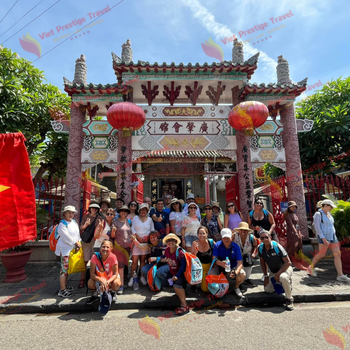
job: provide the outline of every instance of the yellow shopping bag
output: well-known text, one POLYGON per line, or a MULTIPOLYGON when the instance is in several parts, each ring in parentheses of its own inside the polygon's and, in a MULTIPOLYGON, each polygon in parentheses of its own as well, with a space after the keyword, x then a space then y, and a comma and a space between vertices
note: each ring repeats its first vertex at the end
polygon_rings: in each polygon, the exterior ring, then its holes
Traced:
POLYGON ((69 259, 68 275, 69 274, 86 271, 85 270, 85 266, 84 259, 83 250, 81 247, 77 252, 75 248, 70 252, 69 259))

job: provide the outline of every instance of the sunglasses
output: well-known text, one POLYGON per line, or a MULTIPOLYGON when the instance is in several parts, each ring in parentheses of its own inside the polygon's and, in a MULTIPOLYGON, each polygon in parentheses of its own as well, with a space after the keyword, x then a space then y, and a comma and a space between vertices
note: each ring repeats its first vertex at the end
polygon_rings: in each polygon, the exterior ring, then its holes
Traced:
POLYGON ((260 236, 260 240, 270 239, 269 238, 268 236, 260 236))
POLYGON ((114 216, 116 214, 111 213, 107 213, 106 216, 114 216))
POLYGON ((133 203, 131 203, 130 206, 137 206, 137 204, 133 203))
POLYGON ((176 242, 176 240, 174 239, 168 239, 167 242, 176 242))
POLYGON ((254 204, 258 205, 262 205, 264 204, 260 202, 258 202, 254 204))
POLYGON ((227 206, 227 208, 231 208, 235 206, 234 205, 231 205, 227 206))
POLYGON ((205 210, 212 210, 212 208, 205 208, 205 210))
POLYGON ((189 209, 197 210, 196 209, 196 207, 189 207, 189 209))

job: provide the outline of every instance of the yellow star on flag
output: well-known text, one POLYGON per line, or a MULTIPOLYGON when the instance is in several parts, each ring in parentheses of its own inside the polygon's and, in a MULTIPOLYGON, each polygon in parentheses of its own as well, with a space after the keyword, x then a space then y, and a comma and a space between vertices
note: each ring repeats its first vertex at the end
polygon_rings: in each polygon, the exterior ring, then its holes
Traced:
POLYGON ((11 187, 7 186, 0 185, 0 192, 4 191, 10 188, 11 187))

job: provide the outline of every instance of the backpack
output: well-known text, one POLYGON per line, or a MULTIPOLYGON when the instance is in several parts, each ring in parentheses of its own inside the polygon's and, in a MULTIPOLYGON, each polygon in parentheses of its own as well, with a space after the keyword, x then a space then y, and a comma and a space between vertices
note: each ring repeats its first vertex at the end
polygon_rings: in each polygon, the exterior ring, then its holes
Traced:
MULTIPOLYGON (((279 255, 282 259, 282 254, 281 256, 280 251, 278 245, 276 241, 271 241, 272 247, 278 256, 279 255)), ((259 254, 262 255, 263 248, 264 244, 262 243, 261 243, 258 248, 259 254)))
POLYGON ((202 264, 201 263, 198 257, 192 254, 187 252, 181 248, 179 247, 176 252, 176 257, 177 259, 179 254, 178 252, 180 248, 183 252, 186 260, 186 269, 184 273, 184 275, 188 283, 192 285, 196 285, 202 282, 203 274, 202 264))
MULTIPOLYGON (((317 236, 317 233, 315 228, 314 221, 311 226, 312 226, 312 230, 315 236, 317 236)), ((318 211, 314 214, 314 218, 316 214, 319 213, 320 213, 321 217, 321 221, 322 225, 324 223, 323 218, 323 216, 321 212, 319 211, 318 211)))
MULTIPOLYGON (((267 218, 269 217, 269 213, 266 209, 262 209, 264 214, 264 217, 267 218)), ((250 211, 249 215, 251 222, 253 219, 253 214, 254 210, 252 210, 253 211, 250 211)))
MULTIPOLYGON (((56 225, 51 233, 49 237, 49 246, 51 251, 55 252, 56 250, 57 243, 60 237, 59 235, 58 237, 57 229, 59 225, 56 225)), ((59 221, 62 222, 67 228, 68 224, 65 220, 64 220, 59 221)))
POLYGON ((160 259, 158 256, 156 263, 152 266, 147 275, 147 281, 149 286, 152 291, 156 292, 161 290, 162 282, 162 280, 156 275, 157 273, 157 265, 160 260, 160 259))
POLYGON ((208 239, 209 243, 211 249, 213 249, 213 247, 215 243, 213 239, 208 239))

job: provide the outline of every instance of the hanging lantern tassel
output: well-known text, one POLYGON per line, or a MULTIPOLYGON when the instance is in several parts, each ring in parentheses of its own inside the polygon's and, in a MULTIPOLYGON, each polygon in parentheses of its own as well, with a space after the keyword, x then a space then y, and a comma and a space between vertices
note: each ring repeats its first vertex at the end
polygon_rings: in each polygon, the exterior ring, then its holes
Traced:
POLYGON ((123 128, 122 133, 122 137, 128 137, 130 136, 132 131, 133 131, 133 128, 123 128))
POLYGON ((254 136, 254 129, 252 128, 247 128, 243 130, 245 131, 244 132, 245 136, 254 136))

